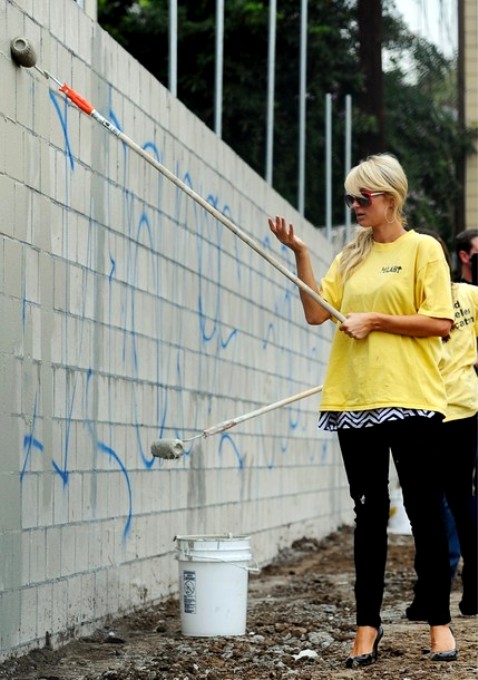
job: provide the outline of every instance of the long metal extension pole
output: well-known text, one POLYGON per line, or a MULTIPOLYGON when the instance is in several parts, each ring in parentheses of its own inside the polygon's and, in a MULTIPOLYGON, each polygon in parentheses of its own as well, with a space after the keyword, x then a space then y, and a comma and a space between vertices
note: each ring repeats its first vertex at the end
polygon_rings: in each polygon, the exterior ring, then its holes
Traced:
POLYGON ((35 66, 36 69, 46 77, 55 81, 59 86, 59 90, 82 111, 99 123, 174 184, 256 252, 296 285, 310 296, 340 322, 344 321, 345 317, 331 305, 320 297, 318 293, 291 272, 279 261, 273 257, 258 243, 175 175, 170 170, 160 163, 141 147, 96 110, 91 103, 65 83, 61 83, 47 71, 35 66))

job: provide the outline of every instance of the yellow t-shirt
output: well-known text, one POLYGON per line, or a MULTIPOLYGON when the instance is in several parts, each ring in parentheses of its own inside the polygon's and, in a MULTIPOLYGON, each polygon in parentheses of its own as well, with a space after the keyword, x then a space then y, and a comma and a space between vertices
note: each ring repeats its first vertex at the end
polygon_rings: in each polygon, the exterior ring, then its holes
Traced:
MULTIPOLYGON (((439 337, 418 338, 382 332, 371 332, 365 340, 355 340, 337 329, 333 341, 320 404, 320 411, 348 411, 393 407, 431 410, 446 414, 446 396, 444 384, 438 368, 443 343, 439 337)), ((371 252, 343 285, 338 268, 341 253, 336 257, 321 283, 321 296, 345 315, 351 312, 375 312, 393 315, 413 315, 417 313, 432 317, 453 319, 453 313, 449 270, 440 244, 433 237, 410 230, 392 243, 373 243, 371 252)))
POLYGON ((446 421, 471 417, 478 412, 478 376, 475 371, 474 365, 477 359, 478 315, 478 287, 465 283, 453 283, 452 288, 454 311, 454 325, 450 333, 450 340, 443 344, 443 352, 439 367, 445 382, 448 399, 446 421))

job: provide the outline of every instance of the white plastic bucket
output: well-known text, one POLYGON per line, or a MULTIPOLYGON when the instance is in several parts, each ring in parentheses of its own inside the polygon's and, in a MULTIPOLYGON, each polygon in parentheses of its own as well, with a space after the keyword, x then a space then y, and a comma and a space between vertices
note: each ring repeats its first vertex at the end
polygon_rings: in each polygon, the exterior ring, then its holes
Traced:
POLYGON ((388 526, 388 534, 410 535, 412 534, 412 530, 410 522, 404 506, 401 487, 397 487, 390 493, 390 510, 388 526))
POLYGON ((226 535, 177 536, 177 556, 179 567, 179 580, 181 627, 183 634, 189 636, 221 636, 244 635, 246 629, 247 595, 249 564, 251 560, 250 537, 226 535))

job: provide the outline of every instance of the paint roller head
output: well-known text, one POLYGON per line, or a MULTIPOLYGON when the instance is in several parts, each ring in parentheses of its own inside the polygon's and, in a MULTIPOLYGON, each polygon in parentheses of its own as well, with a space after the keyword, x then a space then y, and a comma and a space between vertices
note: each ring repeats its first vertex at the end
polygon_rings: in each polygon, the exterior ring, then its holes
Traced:
POLYGON ((151 454, 155 457, 166 459, 176 459, 180 457, 184 454, 185 448, 183 442, 178 439, 162 439, 154 442, 151 446, 151 454))
POLYGON ((18 36, 12 40, 10 46, 11 56, 17 65, 28 68, 34 67, 36 65, 37 57, 34 49, 29 40, 21 36, 18 36))

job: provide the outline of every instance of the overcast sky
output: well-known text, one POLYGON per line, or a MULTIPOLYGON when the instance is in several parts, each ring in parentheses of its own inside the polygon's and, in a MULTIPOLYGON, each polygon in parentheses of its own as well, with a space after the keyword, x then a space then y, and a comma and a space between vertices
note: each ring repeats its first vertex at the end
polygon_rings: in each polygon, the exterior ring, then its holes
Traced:
POLYGON ((426 38, 430 41, 436 43, 441 50, 447 57, 451 57, 457 49, 457 8, 458 0, 395 0, 395 6, 398 13, 402 15, 404 20, 412 31, 426 38))

